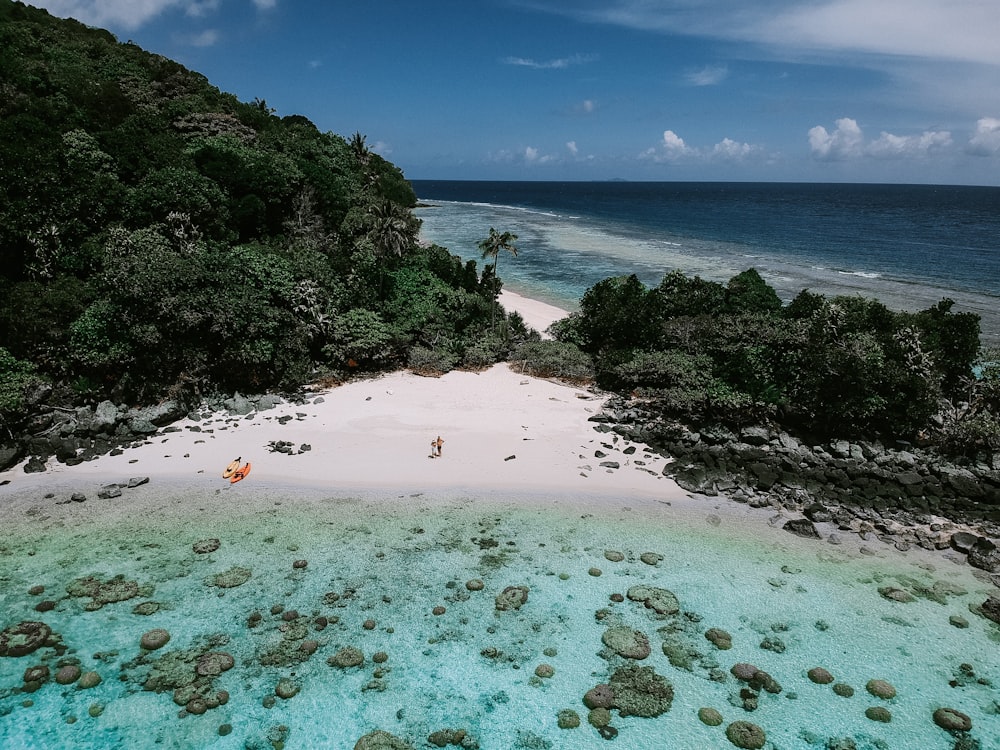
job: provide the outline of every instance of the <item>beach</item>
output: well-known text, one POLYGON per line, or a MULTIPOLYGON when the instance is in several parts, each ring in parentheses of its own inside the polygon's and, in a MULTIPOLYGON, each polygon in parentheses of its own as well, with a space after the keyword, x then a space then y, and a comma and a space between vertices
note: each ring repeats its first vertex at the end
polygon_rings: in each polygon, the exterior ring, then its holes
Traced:
MULTIPOLYGON (((604 396, 584 388, 533 378, 501 363, 482 372, 452 372, 435 379, 402 372, 311 391, 301 400, 246 414, 198 412, 117 455, 28 475, 19 467, 0 475, 5 537, 0 544, 0 628, 38 620, 59 635, 28 655, 0 659, 0 745, 7 747, 353 747, 362 736, 382 729, 417 747, 597 747, 652 748, 665 735, 684 748, 729 747, 724 730, 737 719, 766 729, 771 747, 825 747, 829 738, 852 738, 859 746, 951 748, 955 737, 933 724, 932 711, 946 705, 969 715, 984 749, 1000 734, 998 627, 971 611, 994 589, 960 558, 849 537, 837 544, 800 538, 782 530, 783 512, 685 493, 669 477, 669 458, 595 427, 604 396), (588 690, 629 672, 637 664, 671 681, 671 698, 647 715, 619 708, 602 727, 581 700, 588 690), (100 684, 64 687, 50 679, 28 690, 27 666, 99 674, 100 684), (741 689, 729 667, 750 661, 777 679, 784 690, 741 689), (814 666, 826 667, 858 697, 847 698, 805 677, 814 666), (237 457, 252 470, 236 485, 221 477, 223 469, 237 457), (892 682, 897 698, 876 698, 864 688, 872 678, 892 682), (143 650, 140 638, 157 629, 171 634, 167 646, 143 650), (624 657, 610 630, 653 653, 624 657), (717 648, 704 634, 712 627, 732 636, 732 649, 717 648), (717 727, 697 718, 705 706, 720 711, 726 722, 717 727), (950 685, 963 664, 986 682, 965 676, 961 691, 950 685), (679 603, 675 610, 650 605, 664 590, 679 603), (892 713, 892 724, 865 716, 872 705, 892 713), (432 456, 431 442, 441 436, 441 456, 432 456)), ((506 292, 502 303, 541 331, 564 311, 506 292)))

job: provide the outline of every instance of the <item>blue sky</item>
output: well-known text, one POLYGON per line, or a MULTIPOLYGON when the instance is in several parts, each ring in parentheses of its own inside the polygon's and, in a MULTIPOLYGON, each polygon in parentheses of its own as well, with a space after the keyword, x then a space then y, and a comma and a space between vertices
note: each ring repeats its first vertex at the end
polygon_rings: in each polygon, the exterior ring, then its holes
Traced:
POLYGON ((243 100, 263 99, 281 115, 303 114, 325 131, 366 134, 369 144, 413 179, 704 180, 910 182, 1000 185, 1000 0, 487 0, 373 0, 342 2, 295 0, 32 0, 31 4, 112 31, 120 39, 177 60, 243 100))

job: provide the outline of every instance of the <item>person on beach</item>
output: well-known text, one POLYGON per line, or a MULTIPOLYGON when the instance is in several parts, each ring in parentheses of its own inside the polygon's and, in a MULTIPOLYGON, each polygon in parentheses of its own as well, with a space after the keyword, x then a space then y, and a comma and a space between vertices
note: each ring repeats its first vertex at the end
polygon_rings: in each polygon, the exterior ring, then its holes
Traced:
POLYGON ((429 457, 433 458, 437 457, 437 440, 432 439, 431 444, 431 452, 429 457))
POLYGON ((442 457, 442 448, 444 442, 440 435, 438 435, 436 440, 434 444, 437 450, 437 457, 442 457))

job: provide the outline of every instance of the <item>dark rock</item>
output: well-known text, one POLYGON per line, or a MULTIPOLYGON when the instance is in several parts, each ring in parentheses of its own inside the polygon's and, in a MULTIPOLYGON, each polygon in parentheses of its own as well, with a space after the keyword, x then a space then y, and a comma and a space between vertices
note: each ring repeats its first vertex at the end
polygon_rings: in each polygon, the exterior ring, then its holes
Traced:
POLYGON ((783 525, 783 529, 801 537, 819 539, 820 535, 812 521, 806 518, 801 519, 793 519, 788 521, 783 525))
POLYGON ((120 486, 116 484, 103 486, 98 492, 98 498, 103 499, 110 499, 120 497, 122 493, 120 486))
POLYGON ((25 464, 23 471, 26 473, 41 473, 46 471, 45 461, 38 456, 31 456, 25 464))
POLYGON ((948 544, 957 551, 967 554, 980 538, 976 535, 968 532, 959 532, 953 533, 948 544))
POLYGON ((1000 550, 994 542, 981 536, 972 547, 968 551, 968 563, 973 566, 989 572, 1000 572, 1000 550))
POLYGON ((24 452, 23 446, 19 444, 12 444, 10 445, 0 445, 0 471, 5 471, 13 467, 23 458, 24 452))
POLYGON ((984 616, 1000 625, 1000 599, 990 596, 981 606, 981 610, 984 616))
POLYGON ((803 509, 803 514, 810 520, 815 523, 826 523, 832 521, 833 517, 829 509, 819 503, 815 503, 803 509))

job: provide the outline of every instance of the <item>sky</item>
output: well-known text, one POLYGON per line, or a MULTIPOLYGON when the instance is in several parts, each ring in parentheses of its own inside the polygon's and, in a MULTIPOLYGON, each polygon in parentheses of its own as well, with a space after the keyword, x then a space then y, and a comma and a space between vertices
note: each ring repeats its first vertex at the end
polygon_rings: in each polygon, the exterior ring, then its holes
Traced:
POLYGON ((242 0, 31 0, 30 4, 99 27, 204 74, 215 85, 245 101, 262 99, 280 115, 302 114, 324 131, 365 135, 370 147, 400 167, 409 179, 806 181, 1000 185, 1000 0, 242 0))

